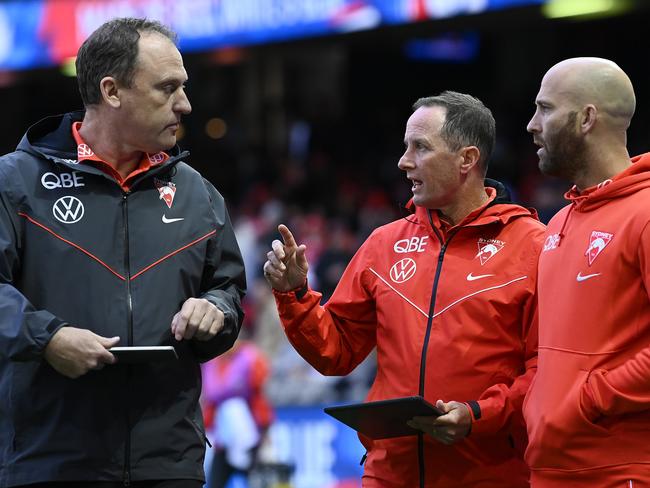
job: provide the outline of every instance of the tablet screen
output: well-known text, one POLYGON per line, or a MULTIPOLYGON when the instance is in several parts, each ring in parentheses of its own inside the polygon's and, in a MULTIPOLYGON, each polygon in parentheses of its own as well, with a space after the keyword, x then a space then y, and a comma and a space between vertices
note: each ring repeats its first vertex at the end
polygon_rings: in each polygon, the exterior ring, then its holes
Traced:
POLYGON ((358 432, 372 439, 380 439, 412 435, 416 435, 422 431, 408 427, 407 422, 415 416, 439 416, 444 413, 420 396, 407 397, 324 408, 326 413, 356 430, 358 432))

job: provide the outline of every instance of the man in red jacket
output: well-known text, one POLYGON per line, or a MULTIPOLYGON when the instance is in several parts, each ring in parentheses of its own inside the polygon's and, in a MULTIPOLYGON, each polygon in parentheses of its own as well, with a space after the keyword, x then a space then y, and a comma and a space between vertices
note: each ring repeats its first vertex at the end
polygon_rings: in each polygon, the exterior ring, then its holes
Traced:
POLYGON ((648 293, 650 270, 650 206, 650 153, 630 159, 626 146, 626 133, 635 109, 635 96, 631 82, 624 72, 612 61, 596 58, 576 58, 563 61, 552 67, 543 78, 536 100, 537 109, 527 128, 538 146, 539 166, 543 173, 564 178, 576 184, 565 195, 570 203, 550 221, 539 263, 538 293, 539 307, 539 360, 538 371, 524 406, 530 441, 525 457, 532 470, 531 481, 536 488, 573 487, 645 487, 650 485, 650 308, 648 293))
POLYGON ((367 450, 363 487, 449 487, 518 488, 528 486, 528 471, 520 455, 526 441, 520 407, 536 368, 536 264, 542 244, 543 226, 532 212, 508 201, 504 187, 496 182, 483 183, 496 129, 491 112, 475 97, 449 91, 439 95, 418 100, 406 125, 405 152, 398 164, 412 184, 413 199, 408 206, 412 215, 376 229, 352 259, 327 305, 320 306, 320 294, 308 288, 306 246, 297 244, 287 226, 278 226, 284 242, 274 241, 263 271, 273 289, 285 332, 297 351, 320 372, 327 375, 348 375, 376 346, 378 371, 367 400, 378 400, 415 395, 423 396, 446 413, 437 419, 420 417, 409 422, 422 434, 383 440, 361 439, 367 450))

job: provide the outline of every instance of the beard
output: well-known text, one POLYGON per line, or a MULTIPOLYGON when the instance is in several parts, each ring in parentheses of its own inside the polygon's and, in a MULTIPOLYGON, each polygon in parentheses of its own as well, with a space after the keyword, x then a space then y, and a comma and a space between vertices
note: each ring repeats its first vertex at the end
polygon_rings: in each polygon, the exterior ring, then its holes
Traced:
POLYGON ((545 175, 563 178, 573 182, 576 175, 583 171, 586 165, 586 145, 584 139, 577 134, 575 128, 575 123, 577 119, 577 112, 572 112, 568 115, 566 123, 555 133, 547 135, 544 140, 544 153, 540 155, 539 166, 540 171, 545 175))

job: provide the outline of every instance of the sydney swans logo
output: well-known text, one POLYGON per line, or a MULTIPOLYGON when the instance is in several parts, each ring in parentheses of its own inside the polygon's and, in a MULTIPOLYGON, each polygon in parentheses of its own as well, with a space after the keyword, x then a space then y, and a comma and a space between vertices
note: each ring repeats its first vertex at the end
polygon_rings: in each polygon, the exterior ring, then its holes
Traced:
POLYGON ((597 231, 592 231, 590 238, 588 247, 584 254, 588 259, 588 265, 591 266, 596 258, 604 249, 610 242, 614 236, 613 234, 605 232, 597 231))
POLYGON ((478 252, 475 258, 479 258, 482 267, 486 262, 500 251, 504 247, 505 243, 502 241, 494 239, 488 239, 478 238, 478 252))

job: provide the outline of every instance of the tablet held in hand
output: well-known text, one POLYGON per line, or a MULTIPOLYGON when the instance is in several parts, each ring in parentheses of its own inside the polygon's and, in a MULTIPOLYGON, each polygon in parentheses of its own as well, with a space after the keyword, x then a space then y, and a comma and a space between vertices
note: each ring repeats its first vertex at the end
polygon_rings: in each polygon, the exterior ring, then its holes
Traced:
POLYGON ((440 416, 444 413, 420 396, 411 396, 377 401, 330 407, 325 407, 324 412, 351 427, 360 433, 371 439, 381 439, 404 436, 415 435, 422 432, 408 426, 406 422, 417 416, 440 416))
POLYGON ((108 349, 116 358, 118 363, 140 363, 166 361, 178 359, 177 354, 173 346, 126 346, 122 347, 113 347, 108 349))

